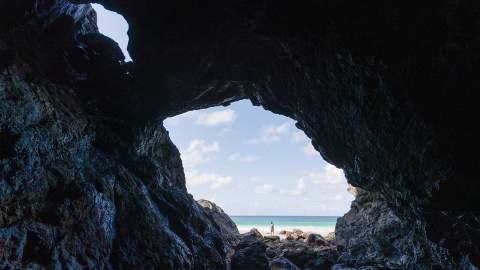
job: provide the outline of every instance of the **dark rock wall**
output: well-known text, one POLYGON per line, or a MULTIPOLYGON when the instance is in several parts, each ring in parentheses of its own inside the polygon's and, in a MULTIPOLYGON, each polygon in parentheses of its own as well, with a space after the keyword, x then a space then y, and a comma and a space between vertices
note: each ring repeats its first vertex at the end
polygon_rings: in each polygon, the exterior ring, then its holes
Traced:
MULTIPOLYGON (((480 52, 480 4, 474 1, 357 1, 351 0, 291 1, 217 0, 201 1, 97 1, 124 15, 130 24, 130 51, 135 63, 126 63, 114 42, 96 33, 94 14, 88 5, 74 5, 63 1, 1 1, 0 6, 0 83, 1 207, 2 245, 7 247, 2 264, 60 264, 66 267, 119 268, 206 269, 222 268, 225 249, 216 226, 210 222, 196 203, 185 193, 184 178, 178 153, 159 121, 169 115, 247 98, 269 110, 295 118, 325 159, 344 170, 349 182, 368 191, 372 199, 356 202, 349 216, 358 216, 360 227, 351 226, 346 216, 344 229, 364 232, 371 220, 382 218, 372 208, 386 214, 401 232, 414 232, 418 244, 398 244, 398 254, 413 256, 404 267, 415 269, 438 267, 448 269, 480 264, 479 187, 476 174, 480 161, 475 155, 478 144, 476 92, 479 88, 480 52), (42 250, 49 255, 39 257, 33 250, 42 250), (420 244, 425 255, 414 255, 420 244)), ((380 251, 373 241, 364 241, 364 249, 380 251)), ((392 262, 388 255, 375 255, 374 262, 392 262)), ((362 264, 362 253, 356 259, 352 257, 349 264, 362 264)))
POLYGON ((453 265, 446 249, 431 241, 427 238, 424 224, 418 221, 412 223, 399 217, 387 204, 384 199, 375 194, 364 191, 360 189, 356 189, 357 194, 349 212, 337 220, 335 232, 335 240, 340 256, 338 262, 352 267, 385 266, 391 269, 431 269, 436 267, 442 269, 471 269, 468 261, 453 265))
POLYGON ((3 60, 0 75, 0 269, 225 269, 224 257, 230 246, 221 238, 219 226, 208 218, 203 210, 186 191, 183 170, 178 150, 170 140, 160 121, 144 122, 132 122, 118 102, 110 94, 115 93, 119 96, 135 89, 115 42, 97 33, 95 14, 89 5, 75 5, 62 1, 0 1, 1 12, 0 54, 3 60))
POLYGON ((475 154, 478 133, 472 125, 476 120, 476 90, 480 87, 479 21, 480 5, 473 1, 355 1, 351 0, 329 1, 223 1, 215 0, 199 3, 192 1, 164 1, 160 3, 146 2, 142 4, 104 0, 99 2, 125 15, 130 24, 130 51, 136 63, 136 75, 145 85, 141 109, 132 104, 138 114, 147 117, 170 115, 187 110, 221 104, 245 97, 273 112, 284 114, 298 121, 298 126, 311 137, 316 148, 326 160, 344 169, 349 182, 377 194, 408 227, 419 222, 420 231, 425 230, 428 238, 446 248, 455 261, 470 261, 479 266, 478 231, 479 200, 476 194, 480 184, 475 180, 479 161, 475 154))

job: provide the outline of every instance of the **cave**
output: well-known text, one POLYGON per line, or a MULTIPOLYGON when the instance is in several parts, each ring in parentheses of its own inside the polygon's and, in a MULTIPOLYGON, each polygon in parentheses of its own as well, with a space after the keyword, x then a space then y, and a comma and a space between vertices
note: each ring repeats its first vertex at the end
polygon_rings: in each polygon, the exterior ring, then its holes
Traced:
POLYGON ((298 229, 315 233, 320 233, 324 236, 334 231, 335 223, 327 225, 329 218, 343 216, 349 209, 353 196, 348 191, 348 185, 342 170, 324 161, 320 155, 313 147, 310 140, 302 131, 295 127, 295 121, 283 116, 276 115, 259 107, 252 106, 250 101, 237 101, 226 107, 220 106, 190 112, 166 119, 163 123, 172 141, 179 150, 184 170, 187 190, 196 200, 205 199, 216 204, 235 221, 239 220, 241 224, 237 224, 239 232, 246 232, 255 226, 263 235, 270 234, 268 224, 274 222, 276 232, 298 229))
POLYGON ((479 181, 475 180, 478 167, 477 91, 479 87, 480 53, 480 3, 468 0, 450 1, 402 2, 373 0, 263 1, 241 0, 233 1, 94 1, 124 16, 130 25, 128 50, 135 62, 128 62, 116 43, 98 32, 95 13, 88 1, 0 0, 0 269, 227 269, 226 257, 233 245, 222 236, 219 225, 187 193, 184 173, 179 153, 162 124, 167 117, 245 99, 272 112, 294 119, 326 161, 344 170, 348 183, 362 191, 337 229, 339 252, 338 261, 331 269, 478 269, 480 265, 479 181))

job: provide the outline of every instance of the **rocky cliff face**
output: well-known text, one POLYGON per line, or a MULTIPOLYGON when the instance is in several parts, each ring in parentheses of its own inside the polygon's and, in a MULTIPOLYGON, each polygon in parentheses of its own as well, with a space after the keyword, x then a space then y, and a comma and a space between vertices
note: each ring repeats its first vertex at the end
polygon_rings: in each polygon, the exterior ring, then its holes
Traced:
POLYGON ((479 182, 475 181, 480 159, 475 155, 478 144, 476 93, 480 86, 478 75, 480 68, 480 4, 473 1, 431 1, 414 3, 393 1, 295 1, 211 0, 201 4, 190 1, 97 1, 125 16, 130 24, 130 51, 135 63, 124 63, 120 50, 113 41, 97 33, 94 13, 86 1, 0 0, 0 267, 91 268, 223 269, 227 245, 215 225, 187 193, 179 154, 161 123, 165 117, 182 112, 247 98, 269 110, 295 118, 325 159, 344 170, 349 182, 369 192, 358 198, 351 211, 339 224, 340 237, 351 265, 366 265, 365 258, 381 266, 415 268, 471 269, 480 265, 479 182), (366 237, 386 236, 391 245, 384 245, 376 240, 359 240, 352 230, 366 237))
POLYGON ((201 199, 197 201, 199 205, 203 207, 204 210, 211 219, 213 223, 217 223, 219 227, 222 234, 222 239, 226 239, 230 244, 231 246, 235 246, 239 240, 239 233, 238 229, 236 225, 233 221, 219 206, 212 202, 204 199, 201 199))
POLYGON ((0 78, 0 269, 225 269, 224 257, 229 245, 222 239, 218 228, 186 191, 183 171, 179 153, 160 122, 132 123, 121 110, 115 110, 116 103, 99 93, 133 91, 127 65, 123 62, 114 43, 96 32, 95 12, 87 5, 75 5, 62 1, 7 2, 1 1, 2 29, 0 41, 3 60, 0 78), (5 25, 6 19, 12 19, 12 25, 5 25))
MULTIPOLYGON (((354 187, 352 191, 356 196, 350 211, 338 219, 335 231, 335 241, 340 254, 339 263, 354 267, 369 267, 384 266, 390 269, 429 269, 433 266, 448 269, 455 269, 448 257, 448 251, 429 240, 426 234, 424 225, 420 222, 409 224, 398 216, 387 204, 383 199, 373 194, 354 187)), ((460 266, 469 269, 466 265, 460 266)))

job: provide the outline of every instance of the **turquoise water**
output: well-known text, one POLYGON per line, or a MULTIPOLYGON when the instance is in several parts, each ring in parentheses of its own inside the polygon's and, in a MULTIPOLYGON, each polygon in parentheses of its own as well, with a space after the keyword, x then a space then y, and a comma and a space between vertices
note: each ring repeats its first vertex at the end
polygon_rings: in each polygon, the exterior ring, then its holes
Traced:
POLYGON ((304 231, 326 234, 334 231, 335 225, 338 217, 334 216, 231 216, 232 219, 236 224, 240 232, 245 232, 254 227, 260 230, 262 233, 270 231, 270 222, 275 223, 275 231, 278 232, 284 230, 300 229, 304 231))

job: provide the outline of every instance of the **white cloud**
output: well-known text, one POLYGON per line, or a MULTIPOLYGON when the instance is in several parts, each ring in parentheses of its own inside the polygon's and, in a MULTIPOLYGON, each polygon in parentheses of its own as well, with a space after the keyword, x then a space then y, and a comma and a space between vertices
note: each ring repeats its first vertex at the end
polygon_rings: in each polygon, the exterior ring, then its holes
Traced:
POLYGON ((268 194, 273 192, 273 186, 268 184, 263 184, 255 187, 254 192, 258 194, 268 194))
POLYGON ((326 164, 322 172, 316 172, 308 173, 307 175, 313 183, 318 184, 336 184, 345 183, 346 181, 343 171, 330 164, 326 164))
POLYGON ((235 111, 231 109, 226 109, 222 110, 219 110, 211 112, 198 112, 195 122, 197 124, 205 126, 215 126, 219 125, 234 122, 237 117, 237 115, 235 111))
POLYGON ((290 124, 287 122, 284 123, 279 125, 270 125, 264 126, 261 128, 259 136, 252 138, 246 142, 248 144, 271 143, 272 143, 280 141, 282 135, 284 135, 288 132, 290 128, 290 124))
POLYGON ((296 196, 303 195, 305 192, 305 179, 302 177, 298 179, 296 183, 296 187, 290 192, 290 194, 296 196))
POLYGON ((202 174, 195 170, 189 170, 185 172, 185 173, 187 185, 190 186, 209 185, 211 189, 217 189, 223 187, 232 183, 232 177, 230 176, 224 176, 218 175, 214 173, 206 173, 202 174))
POLYGON ((303 147, 302 148, 303 153, 307 156, 319 156, 319 155, 318 151, 314 148, 312 144, 309 142, 303 147))
POLYGON ((218 142, 207 143, 206 141, 197 139, 193 139, 190 143, 186 150, 181 152, 181 156, 183 163, 184 168, 192 168, 202 163, 204 163, 210 160, 212 153, 219 152, 220 150, 220 146, 218 142))
POLYGON ((307 140, 308 138, 303 131, 299 130, 292 132, 291 138, 291 142, 293 143, 297 143, 302 142, 307 140))
POLYGON ((305 182, 305 177, 300 177, 296 182, 296 186, 292 189, 287 190, 283 188, 280 188, 278 192, 283 195, 297 196, 305 194, 306 189, 305 182))
POLYGON ((228 158, 229 162, 230 161, 249 162, 252 162, 257 160, 258 159, 256 156, 252 155, 242 155, 238 153, 234 153, 228 156, 228 158))

